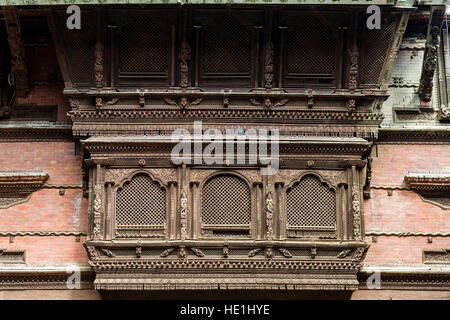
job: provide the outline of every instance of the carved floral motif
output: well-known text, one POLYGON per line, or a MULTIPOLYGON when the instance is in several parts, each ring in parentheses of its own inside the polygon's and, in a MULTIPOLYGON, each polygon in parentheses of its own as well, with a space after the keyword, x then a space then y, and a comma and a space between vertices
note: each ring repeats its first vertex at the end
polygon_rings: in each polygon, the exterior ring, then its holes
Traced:
POLYGON ((186 188, 182 190, 180 202, 180 208, 181 206, 180 213, 180 218, 181 238, 182 240, 186 240, 187 236, 187 225, 188 205, 188 200, 187 195, 188 193, 186 188))
POLYGON ((352 201, 353 221, 353 228, 355 240, 361 240, 361 219, 360 204, 359 195, 357 191, 353 190, 352 193, 352 201))
POLYGON ((266 233, 268 241, 273 239, 273 224, 274 204, 272 194, 272 192, 268 192, 266 196, 265 207, 266 205, 266 223, 267 231, 266 233))
POLYGON ((97 88, 102 88, 104 85, 104 80, 103 73, 104 69, 103 64, 104 59, 103 56, 103 46, 99 41, 96 45, 95 50, 95 63, 94 67, 95 77, 95 84, 97 88))
POLYGON ((102 193, 103 189, 101 185, 95 185, 94 188, 94 207, 93 228, 93 232, 92 232, 94 240, 98 240, 100 237, 100 227, 102 214, 101 209, 102 211, 102 193))
POLYGON ((268 42, 266 47, 265 60, 265 72, 264 76, 265 80, 265 88, 268 89, 272 89, 273 85, 274 72, 274 68, 273 57, 274 53, 273 44, 272 42, 268 42))
POLYGON ((188 65, 191 55, 191 49, 187 41, 183 40, 181 44, 180 53, 179 52, 180 66, 180 87, 185 88, 189 86, 189 65, 188 65))
POLYGON ((357 45, 353 45, 349 50, 349 57, 350 61, 349 72, 349 80, 348 87, 350 91, 355 91, 358 87, 357 81, 358 73, 358 60, 359 54, 357 45))

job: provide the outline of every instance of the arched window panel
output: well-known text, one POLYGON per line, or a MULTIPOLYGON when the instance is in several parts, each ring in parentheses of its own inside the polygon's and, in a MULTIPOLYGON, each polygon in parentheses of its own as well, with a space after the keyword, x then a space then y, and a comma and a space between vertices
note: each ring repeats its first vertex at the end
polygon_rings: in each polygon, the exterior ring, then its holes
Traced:
POLYGON ((249 187, 245 181, 239 177, 232 175, 218 175, 207 180, 203 187, 201 195, 201 211, 202 231, 204 236, 246 236, 250 235, 251 216, 251 192, 249 187))
POLYGON ((302 179, 286 191, 286 209, 287 227, 288 235, 293 236, 302 236, 321 235, 324 237, 335 237, 336 227, 337 208, 336 199, 336 194, 334 190, 330 188, 317 177, 313 175, 305 175, 302 179))
POLYGON ((125 229, 164 229, 166 225, 166 190, 157 183, 152 180, 147 174, 137 174, 129 182, 125 182, 123 186, 117 190, 116 197, 116 227, 118 230, 125 229))

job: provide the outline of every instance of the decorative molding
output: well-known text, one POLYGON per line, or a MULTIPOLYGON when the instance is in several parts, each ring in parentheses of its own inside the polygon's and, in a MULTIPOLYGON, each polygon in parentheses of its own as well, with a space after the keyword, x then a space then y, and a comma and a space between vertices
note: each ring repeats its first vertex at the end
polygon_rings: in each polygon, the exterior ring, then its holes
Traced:
POLYGON ((377 144, 413 144, 411 145, 420 144, 443 144, 448 145, 450 140, 450 130, 447 128, 437 128, 417 129, 413 128, 409 129, 399 128, 381 128, 379 131, 377 144))
POLYGON ((77 237, 82 236, 87 236, 87 232, 81 231, 0 231, 0 237, 15 237, 36 236, 40 237, 45 236, 73 236, 77 237))
MULTIPOLYGON (((442 272, 425 272, 421 271, 413 272, 400 272, 402 271, 394 272, 380 271, 380 290, 443 290, 447 291, 450 290, 450 274, 442 272)), ((375 271, 370 272, 366 271, 358 272, 359 290, 367 290, 367 281, 369 277, 373 275, 375 271)))
POLYGON ((373 189, 390 190, 411 190, 411 188, 406 186, 387 186, 375 185, 371 185, 370 188, 373 189))
MULTIPOLYGON (((107 117, 111 119, 119 118, 124 119, 148 118, 161 119, 173 118, 175 119, 188 117, 197 118, 206 118, 235 119, 239 117, 245 117, 252 120, 257 119, 286 120, 294 121, 305 120, 309 121, 314 120, 320 120, 337 121, 344 124, 350 121, 362 121, 373 122, 374 125, 378 125, 384 118, 384 114, 369 112, 356 112, 350 113, 346 110, 329 110, 325 111, 317 110, 296 110, 274 109, 269 115, 265 109, 241 109, 235 108, 231 109, 227 108, 221 109, 186 109, 184 114, 172 109, 133 110, 121 109, 117 108, 109 110, 72 110, 68 112, 73 122, 78 122, 84 119, 101 119, 107 117)), ((164 98, 165 102, 171 105, 175 105, 181 107, 187 107, 194 104, 199 105, 203 100, 202 98, 194 100, 190 105, 187 98, 181 98, 179 103, 169 98, 164 98)), ((100 100, 95 105, 103 106, 102 98, 96 98, 100 100)), ((259 106, 263 106, 262 102, 257 102, 259 106)))
POLYGON ((44 184, 39 188, 44 189, 82 189, 83 186, 80 184, 44 184))
POLYGON ((389 236, 400 237, 450 237, 450 232, 412 232, 390 231, 367 231, 366 230, 365 235, 370 236, 386 236, 391 237, 389 236))
POLYGON ((426 108, 420 107, 418 108, 393 108, 394 113, 395 111, 395 116, 397 121, 433 121, 436 117, 436 111, 432 108, 426 108))
MULTIPOLYGON (((51 290, 49 289, 58 290, 68 290, 67 281, 72 272, 71 273, 69 268, 58 271, 52 271, 44 270, 40 271, 31 269, 31 270, 22 271, 19 273, 11 271, 0 271, 0 290, 51 290)), ((80 289, 93 289, 94 285, 95 273, 89 270, 82 270, 80 273, 80 289)))
POLYGON ((72 135, 71 125, 66 125, 62 126, 60 125, 56 126, 49 124, 45 126, 29 124, 25 125, 21 124, 0 126, 0 142, 43 142, 62 141, 73 142, 74 140, 73 133, 72 135))

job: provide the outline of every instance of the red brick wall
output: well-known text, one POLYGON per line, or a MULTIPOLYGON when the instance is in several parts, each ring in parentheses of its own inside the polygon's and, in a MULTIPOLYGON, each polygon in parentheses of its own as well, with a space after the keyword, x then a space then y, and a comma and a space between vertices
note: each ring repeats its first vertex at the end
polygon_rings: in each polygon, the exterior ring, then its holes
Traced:
MULTIPOLYGON (((61 196, 58 189, 42 189, 34 192, 28 201, 0 211, 0 231, 87 231, 87 199, 83 198, 81 188, 75 189, 66 189, 65 194, 61 196)), ((16 142, 12 143, 0 143, 0 170, 41 170, 49 174, 48 184, 62 184, 81 185, 81 178, 80 157, 75 155, 75 149, 74 142, 16 142)), ((60 265, 76 263, 87 264, 87 257, 82 244, 86 237, 81 237, 81 242, 76 242, 74 236, 48 236, 44 237, 32 236, 15 237, 14 243, 9 243, 9 238, 0 237, 0 247, 12 250, 26 249, 26 260, 28 265, 60 265)))
MULTIPOLYGON (((371 199, 364 202, 366 232, 371 231, 400 232, 450 232, 450 211, 423 201, 416 193, 410 190, 394 190, 392 196, 388 196, 387 190, 377 189, 371 189, 371 199)), ((399 145, 379 144, 376 157, 375 149, 373 153, 374 158, 373 162, 372 181, 373 186, 405 186, 404 178, 408 171, 414 172, 427 171, 450 171, 450 145, 399 145)), ((379 236, 376 243, 372 243, 365 261, 365 265, 387 265, 422 264, 422 249, 441 249, 450 247, 450 237, 433 237, 433 243, 427 243, 427 237, 395 237, 379 236)), ((367 237, 367 241, 371 242, 371 237, 367 237)))

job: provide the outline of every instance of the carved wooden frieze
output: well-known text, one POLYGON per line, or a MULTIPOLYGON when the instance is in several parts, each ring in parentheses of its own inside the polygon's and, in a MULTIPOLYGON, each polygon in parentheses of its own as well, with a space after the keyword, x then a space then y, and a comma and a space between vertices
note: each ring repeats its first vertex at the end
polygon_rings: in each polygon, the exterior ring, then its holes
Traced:
POLYGON ((105 172, 105 183, 111 183, 117 186, 122 183, 122 182, 136 173, 141 172, 148 173, 155 179, 163 183, 163 185, 167 185, 170 182, 176 181, 176 170, 174 169, 163 168, 153 169, 122 169, 124 168, 119 169, 113 168, 115 169, 107 169, 105 172))
POLYGON ((105 172, 105 183, 111 183, 115 185, 118 185, 135 170, 131 169, 107 169, 105 172))
POLYGON ((25 263, 25 251, 23 250, 14 250, 0 249, 0 265, 5 264, 21 264, 25 263))
POLYGON ((431 264, 435 263, 436 264, 450 264, 450 249, 443 249, 441 250, 424 250, 423 253, 423 262, 427 264, 427 263, 431 264))
POLYGON ((327 182, 333 187, 337 187, 338 185, 347 183, 347 177, 345 171, 339 170, 340 171, 334 170, 310 170, 294 169, 296 170, 288 169, 281 169, 276 173, 275 178, 276 182, 281 182, 286 185, 290 185, 295 182, 299 180, 304 176, 308 174, 312 174, 318 176, 327 182))

